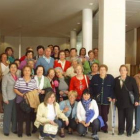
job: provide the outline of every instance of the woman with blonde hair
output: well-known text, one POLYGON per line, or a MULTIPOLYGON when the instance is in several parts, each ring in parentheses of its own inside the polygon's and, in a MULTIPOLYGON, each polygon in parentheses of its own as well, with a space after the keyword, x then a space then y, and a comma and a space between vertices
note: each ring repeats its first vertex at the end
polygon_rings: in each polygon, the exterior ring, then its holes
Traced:
POLYGON ((89 80, 89 78, 85 75, 83 73, 84 69, 83 71, 83 66, 80 64, 79 63, 76 67, 75 72, 76 70, 76 76, 72 77, 70 83, 69 89, 70 91, 73 90, 77 91, 78 95, 77 97, 77 101, 81 100, 82 96, 82 93, 84 89, 88 88, 89 80))
MULTIPOLYGON (((68 117, 70 124, 69 122, 68 129, 68 133, 71 134, 72 134, 72 130, 75 130, 77 126, 77 119, 76 115, 77 105, 76 97, 77 99, 77 92, 72 90, 73 91, 69 91, 68 94, 68 100, 62 101, 58 104, 60 104, 60 108, 64 114, 68 117)), ((64 131, 65 125, 64 121, 63 121, 60 119, 62 123, 61 134, 60 136, 63 137, 65 137, 65 135, 64 131)))
POLYGON ((69 123, 68 119, 60 109, 59 105, 56 101, 55 93, 51 91, 47 92, 43 103, 41 103, 38 107, 36 119, 35 124, 36 127, 39 128, 40 132, 39 139, 42 140, 44 139, 44 137, 48 136, 53 140, 57 139, 54 137, 57 135, 53 134, 47 133, 44 132, 44 128, 46 124, 49 124, 53 126, 54 124, 55 126, 58 125, 61 129, 61 124, 59 120, 56 120, 56 118, 59 118, 63 120, 64 122, 65 120, 65 124, 68 125, 69 123))

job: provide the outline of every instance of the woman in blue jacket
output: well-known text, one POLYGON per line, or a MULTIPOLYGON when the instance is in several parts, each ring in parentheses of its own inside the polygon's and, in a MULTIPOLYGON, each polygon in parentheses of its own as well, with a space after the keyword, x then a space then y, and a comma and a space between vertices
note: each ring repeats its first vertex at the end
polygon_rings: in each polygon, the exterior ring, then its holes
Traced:
POLYGON ((112 100, 113 96, 114 80, 113 76, 109 74, 107 74, 108 68, 106 65, 100 65, 99 70, 99 74, 94 75, 91 80, 90 85, 91 86, 89 86, 93 97, 97 102, 99 109, 99 115, 102 116, 103 120, 104 120, 105 126, 100 129, 105 133, 108 133, 108 124, 107 126, 108 117, 110 102, 112 100))
MULTIPOLYGON (((76 115, 77 105, 77 101, 75 101, 77 97, 77 92, 75 91, 70 91, 68 94, 68 100, 67 100, 60 102, 60 108, 64 114, 68 117, 69 120, 68 131, 69 134, 72 134, 72 130, 75 129, 76 129, 77 125, 77 119, 76 115)), ((65 127, 65 122, 61 120, 62 124, 61 132, 60 136, 63 137, 65 137, 64 129, 65 127)))

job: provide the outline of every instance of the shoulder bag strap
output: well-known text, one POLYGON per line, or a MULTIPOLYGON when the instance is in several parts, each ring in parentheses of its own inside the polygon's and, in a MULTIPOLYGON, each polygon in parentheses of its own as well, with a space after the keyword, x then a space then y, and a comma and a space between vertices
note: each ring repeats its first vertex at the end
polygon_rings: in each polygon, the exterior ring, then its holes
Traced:
POLYGON ((87 80, 87 76, 85 75, 84 75, 87 87, 88 88, 89 88, 87 80))

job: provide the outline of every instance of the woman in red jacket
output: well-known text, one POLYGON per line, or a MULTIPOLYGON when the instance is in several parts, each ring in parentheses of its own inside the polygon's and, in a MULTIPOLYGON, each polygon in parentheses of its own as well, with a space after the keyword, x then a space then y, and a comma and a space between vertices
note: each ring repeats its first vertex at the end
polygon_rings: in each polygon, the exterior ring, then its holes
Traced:
POLYGON ((62 68, 62 69, 65 73, 66 71, 71 65, 71 63, 65 59, 65 51, 61 50, 59 53, 59 60, 56 60, 54 63, 54 68, 58 67, 62 68))
POLYGON ((83 91, 87 88, 88 88, 89 80, 89 78, 85 75, 83 73, 83 66, 80 64, 78 64, 75 70, 76 70, 76 73, 77 75, 71 78, 69 89, 70 91, 73 90, 77 91, 78 95, 77 97, 77 101, 80 101, 81 100, 83 91))

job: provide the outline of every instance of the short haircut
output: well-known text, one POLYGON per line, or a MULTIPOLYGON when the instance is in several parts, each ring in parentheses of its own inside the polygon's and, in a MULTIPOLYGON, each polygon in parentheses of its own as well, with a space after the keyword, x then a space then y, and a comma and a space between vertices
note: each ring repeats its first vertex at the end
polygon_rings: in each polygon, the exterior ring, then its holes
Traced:
POLYGON ((49 68, 47 72, 47 77, 52 69, 53 70, 55 74, 55 69, 53 68, 49 68))
POLYGON ((55 71, 58 70, 60 70, 61 73, 63 73, 63 71, 61 67, 57 67, 56 66, 55 71))
POLYGON ((18 65, 15 63, 10 63, 9 66, 9 70, 13 64, 14 65, 15 65, 18 70, 18 65))
POLYGON ((93 63, 91 66, 91 67, 96 64, 98 67, 99 69, 99 64, 97 63, 93 63))
MULTIPOLYGON (((25 69, 25 68, 29 68, 31 73, 32 71, 32 70, 30 66, 26 65, 27 66, 24 66, 21 72, 21 77, 25 76, 24 75, 23 73, 25 69)), ((31 76, 31 75, 30 74, 30 76, 31 76)))
POLYGON ((70 50, 68 49, 63 50, 66 52, 66 51, 70 53, 70 50))
POLYGON ((98 50, 98 48, 94 48, 93 51, 98 50))
POLYGON ((77 64, 76 68, 75 68, 76 70, 78 66, 79 67, 80 66, 82 70, 83 73, 84 71, 84 69, 82 64, 77 64))
POLYGON ((40 48, 41 49, 45 50, 44 46, 41 45, 37 46, 37 50, 36 48, 37 52, 40 48))
POLYGON ((0 63, 2 60, 2 56, 5 55, 7 56, 8 59, 8 57, 6 53, 2 53, 1 55, 0 53, 0 63))
POLYGON ((19 59, 15 59, 14 62, 17 61, 21 62, 20 61, 19 59))
POLYGON ((108 70, 108 69, 107 65, 103 64, 99 66, 99 72, 101 68, 105 68, 107 72, 108 70))
POLYGON ((5 49, 5 53, 9 52, 7 51, 10 50, 11 50, 13 54, 14 51, 12 47, 8 47, 5 49))
POLYGON ((58 55, 60 58, 60 53, 64 53, 65 56, 65 51, 64 50, 60 50, 58 55))
POLYGON ((46 47, 48 47, 52 46, 53 48, 53 46, 54 45, 50 44, 46 47))
POLYGON ((54 45, 53 48, 54 51, 54 48, 58 48, 59 51, 60 49, 61 48, 57 45, 54 45))
POLYGON ((33 50, 33 48, 31 47, 27 47, 26 50, 26 52, 31 49, 33 50))
POLYGON ((76 99, 77 95, 78 97, 77 91, 72 90, 68 92, 68 97, 71 97, 69 96, 74 95, 76 99))
POLYGON ((123 64, 123 65, 120 66, 119 71, 120 71, 122 67, 126 68, 126 71, 128 71, 128 67, 127 66, 123 64))
POLYGON ((26 56, 30 53, 32 53, 34 57, 34 52, 30 50, 26 52, 25 56, 26 56))
POLYGON ((94 54, 93 50, 89 50, 88 52, 88 56, 91 52, 92 53, 94 54))
POLYGON ((43 75, 45 75, 45 70, 43 66, 42 65, 38 65, 35 70, 35 74, 37 74, 38 67, 39 69, 40 67, 43 68, 43 75))
POLYGON ((73 50, 75 50, 77 53, 77 49, 76 48, 72 48, 71 47, 70 52, 73 50))

